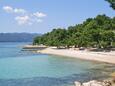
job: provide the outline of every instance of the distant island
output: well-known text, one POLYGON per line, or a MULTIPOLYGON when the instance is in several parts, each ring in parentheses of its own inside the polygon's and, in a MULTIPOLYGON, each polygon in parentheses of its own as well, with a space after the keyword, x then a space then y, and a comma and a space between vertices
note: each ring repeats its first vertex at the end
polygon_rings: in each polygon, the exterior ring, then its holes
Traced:
POLYGON ((34 37, 39 36, 42 34, 32 33, 0 33, 0 42, 32 42, 34 37))

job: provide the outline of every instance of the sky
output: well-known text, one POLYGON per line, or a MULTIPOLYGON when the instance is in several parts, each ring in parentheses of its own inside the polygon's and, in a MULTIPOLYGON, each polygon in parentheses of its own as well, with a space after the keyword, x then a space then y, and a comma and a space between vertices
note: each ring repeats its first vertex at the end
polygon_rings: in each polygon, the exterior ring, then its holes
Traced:
POLYGON ((50 31, 55 28, 66 28, 69 26, 70 26, 82 23, 84 21, 88 18, 93 18, 99 14, 106 14, 107 16, 114 17, 115 15, 115 11, 111 8, 109 7, 109 3, 103 0, 0 0, 0 33, 11 33, 15 32, 22 33, 20 32, 35 33, 42 33, 42 34, 50 31))

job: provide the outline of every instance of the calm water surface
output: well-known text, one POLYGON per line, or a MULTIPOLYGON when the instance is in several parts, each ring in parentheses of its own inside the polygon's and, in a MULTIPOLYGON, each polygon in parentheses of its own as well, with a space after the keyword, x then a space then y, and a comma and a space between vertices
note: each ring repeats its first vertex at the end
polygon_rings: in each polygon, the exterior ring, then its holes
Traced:
POLYGON ((23 45, 28 44, 26 43, 0 43, 0 86, 73 86, 73 82, 76 80, 81 81, 87 81, 93 79, 102 79, 108 77, 108 76, 111 72, 115 71, 115 65, 103 63, 86 61, 72 58, 55 56, 50 55, 36 54, 31 52, 21 51, 23 45))

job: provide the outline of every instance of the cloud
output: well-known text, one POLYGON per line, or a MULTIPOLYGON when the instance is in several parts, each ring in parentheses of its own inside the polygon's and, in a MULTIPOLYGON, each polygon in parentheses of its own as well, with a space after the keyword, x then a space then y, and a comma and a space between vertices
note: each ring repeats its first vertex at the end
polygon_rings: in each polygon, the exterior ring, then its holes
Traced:
POLYGON ((46 17, 47 15, 41 12, 35 12, 37 13, 33 13, 33 15, 39 18, 46 17))
POLYGON ((30 24, 30 17, 26 15, 27 16, 19 16, 15 17, 15 19, 18 23, 20 25, 26 24, 30 24))
POLYGON ((14 9, 14 13, 22 13, 22 14, 26 13, 26 10, 22 9, 18 8, 20 9, 16 8, 14 9))
POLYGON ((39 23, 43 22, 43 19, 41 19, 47 16, 45 13, 39 12, 38 11, 33 13, 27 11, 27 10, 20 8, 16 8, 9 6, 5 6, 4 5, 3 10, 8 13, 12 13, 12 15, 13 15, 16 22, 20 25, 25 25, 23 24, 31 25, 35 23, 39 23), (14 14, 15 14, 15 15, 14 16, 14 14))
POLYGON ((26 10, 19 8, 14 8, 10 6, 4 6, 3 9, 5 11, 8 13, 18 13, 22 14, 26 13, 26 10))
POLYGON ((9 13, 12 13, 13 12, 13 8, 9 6, 5 6, 4 5, 3 10, 9 13))

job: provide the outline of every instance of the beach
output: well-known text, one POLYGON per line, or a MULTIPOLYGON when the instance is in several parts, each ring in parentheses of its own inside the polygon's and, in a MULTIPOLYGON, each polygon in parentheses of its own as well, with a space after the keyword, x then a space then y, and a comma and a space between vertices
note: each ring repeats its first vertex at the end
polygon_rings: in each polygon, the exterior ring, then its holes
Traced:
POLYGON ((51 47, 41 50, 36 51, 39 53, 45 54, 58 55, 63 56, 72 57, 85 60, 97 61, 102 62, 115 64, 115 51, 107 52, 95 52, 91 51, 81 50, 67 49, 62 49, 52 48, 51 47))

